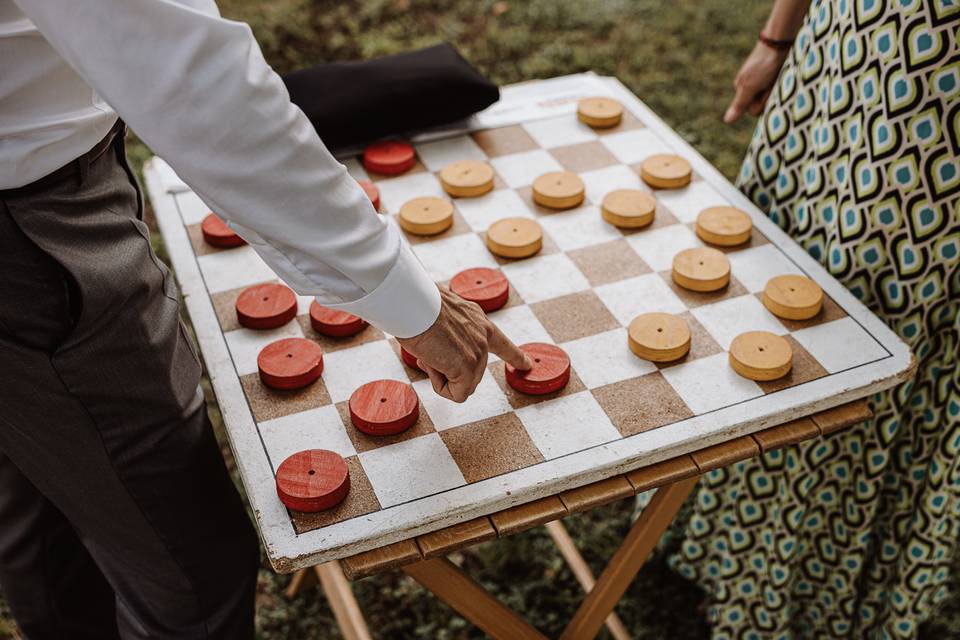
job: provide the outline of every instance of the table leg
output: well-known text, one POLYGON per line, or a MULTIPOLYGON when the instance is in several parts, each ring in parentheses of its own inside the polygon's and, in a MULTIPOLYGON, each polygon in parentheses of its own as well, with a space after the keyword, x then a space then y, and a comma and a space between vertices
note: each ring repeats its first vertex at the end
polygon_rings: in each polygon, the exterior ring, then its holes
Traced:
POLYGON ((595 638, 606 618, 623 595, 668 526, 698 481, 699 475, 659 488, 651 501, 631 528, 624 541, 615 553, 594 587, 587 595, 561 636, 561 640, 595 638))
POLYGON ((342 634, 346 640, 372 640, 361 611, 348 582, 345 577, 337 560, 314 566, 315 571, 333 611, 337 622, 342 634))
POLYGON ((544 636, 518 615, 495 598, 446 558, 434 558, 406 565, 402 567, 405 572, 460 614, 496 640, 546 640, 544 636))
MULTIPOLYGON (((547 523, 545 527, 577 580, 585 592, 589 593, 595 584, 595 579, 592 572, 587 564, 561 521, 557 520, 547 523)), ((617 615, 611 612, 604 622, 614 640, 630 640, 631 636, 617 615)))
POLYGON ((290 583, 285 591, 286 597, 291 599, 297 596, 303 590, 307 589, 317 583, 318 577, 311 567, 310 569, 299 569, 293 575, 290 583))

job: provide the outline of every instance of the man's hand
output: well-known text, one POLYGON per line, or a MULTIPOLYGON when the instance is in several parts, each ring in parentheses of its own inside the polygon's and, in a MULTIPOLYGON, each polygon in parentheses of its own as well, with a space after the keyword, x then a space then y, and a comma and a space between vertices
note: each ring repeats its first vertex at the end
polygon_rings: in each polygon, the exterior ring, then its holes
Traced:
POLYGON ((775 50, 759 41, 741 67, 734 81, 735 95, 723 118, 725 123, 731 124, 740 118, 745 111, 754 116, 761 115, 788 52, 775 50))
POLYGON ((438 318, 428 330, 415 337, 397 340, 407 351, 418 358, 418 364, 429 376, 436 393, 455 402, 463 402, 473 393, 480 381, 486 367, 488 353, 492 352, 519 370, 528 370, 532 365, 527 356, 504 335, 487 317, 477 304, 466 301, 445 288, 441 288, 442 307, 438 318))

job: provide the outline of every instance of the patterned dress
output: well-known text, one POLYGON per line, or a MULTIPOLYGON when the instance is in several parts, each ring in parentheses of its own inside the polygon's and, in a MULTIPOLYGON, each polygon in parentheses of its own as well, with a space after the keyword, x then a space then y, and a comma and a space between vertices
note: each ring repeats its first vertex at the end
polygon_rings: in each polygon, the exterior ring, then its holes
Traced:
POLYGON ((912 346, 920 365, 914 380, 871 399, 875 419, 825 439, 817 439, 713 472, 703 479, 679 550, 670 563, 708 590, 714 638, 870 638, 915 637, 922 622, 945 597, 949 565, 960 535, 960 378, 957 361, 960 344, 960 84, 960 0, 815 0, 756 131, 738 180, 740 189, 912 346))

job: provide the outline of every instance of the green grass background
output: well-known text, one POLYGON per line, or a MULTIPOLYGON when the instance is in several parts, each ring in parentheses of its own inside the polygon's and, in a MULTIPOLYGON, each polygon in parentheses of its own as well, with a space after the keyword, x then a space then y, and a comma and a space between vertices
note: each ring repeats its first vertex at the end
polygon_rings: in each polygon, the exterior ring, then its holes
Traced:
MULTIPOLYGON (((771 4, 770 0, 579 0, 474 1, 456 0, 219 0, 224 16, 249 22, 269 61, 280 73, 329 61, 374 57, 446 41, 451 42, 488 77, 500 84, 590 70, 619 78, 727 176, 734 177, 752 131, 751 120, 727 127, 719 120, 731 96, 731 82, 744 56, 750 51, 771 4)), ((452 555, 467 572, 552 638, 558 635, 583 595, 542 528, 452 555)), ((375 638, 481 638, 482 634, 406 577, 394 572, 359 581, 353 587, 375 638)), ((702 611, 702 593, 664 567, 662 550, 645 566, 616 610, 636 638, 704 638, 709 635, 702 611)), ((275 575, 264 561, 257 594, 257 629, 259 639, 339 638, 331 611, 319 591, 311 589, 290 601, 281 594, 290 577, 275 575)), ((632 501, 623 501, 564 521, 594 571, 599 572, 631 524, 632 501)), ((924 638, 960 637, 960 602, 953 597, 924 629, 924 638)), ((19 637, 0 596, 0 638, 19 637)), ((128 152, 137 169, 151 152, 134 138, 128 152)), ((219 412, 206 381, 211 417, 220 426, 219 412)), ((158 233, 153 240, 162 258, 165 254, 158 233)), ((224 454, 233 472, 231 452, 224 446, 224 454)))

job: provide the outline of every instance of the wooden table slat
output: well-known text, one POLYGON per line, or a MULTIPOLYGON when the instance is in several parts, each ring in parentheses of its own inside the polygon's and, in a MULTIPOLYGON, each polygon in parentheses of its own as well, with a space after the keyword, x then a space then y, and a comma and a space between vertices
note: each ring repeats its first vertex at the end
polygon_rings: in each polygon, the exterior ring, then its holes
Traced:
POLYGON ((566 507, 557 495, 544 498, 510 508, 491 515, 490 518, 500 536, 508 535, 534 527, 567 515, 566 507))
POLYGON ((635 493, 637 493, 698 475, 700 471, 690 455, 686 454, 674 458, 643 467, 627 473, 625 476, 631 484, 635 493))
POLYGON ((424 558, 429 558, 441 556, 461 548, 497 538, 497 531, 488 517, 480 517, 417 537, 417 541, 424 558))
POLYGON ((413 539, 408 539, 355 555, 341 560, 341 566, 345 574, 349 579, 353 580, 384 571, 408 563, 422 559, 419 547, 413 539))
POLYGON ((810 417, 804 417, 752 434, 760 448, 761 453, 764 453, 819 436, 820 432, 815 422, 810 417))
POLYGON ((821 435, 827 435, 841 430, 871 418, 874 414, 865 400, 860 400, 819 412, 811 416, 812 419, 820 429, 821 435))
POLYGON ((744 436, 697 451, 690 454, 700 471, 702 473, 740 461, 758 455, 760 451, 757 441, 750 436, 744 436))
POLYGON ((621 475, 596 482, 560 493, 560 497, 569 513, 579 513, 622 499, 635 495, 634 489, 626 477, 621 475))

